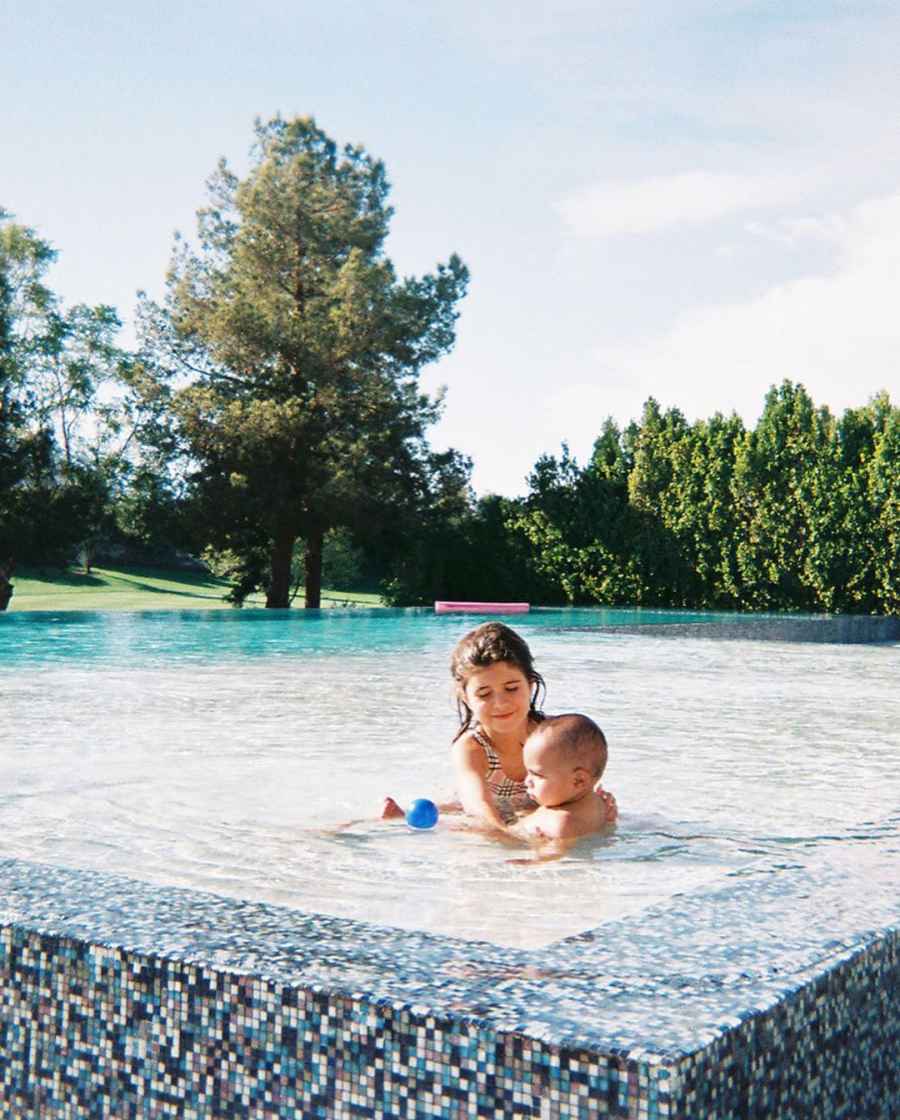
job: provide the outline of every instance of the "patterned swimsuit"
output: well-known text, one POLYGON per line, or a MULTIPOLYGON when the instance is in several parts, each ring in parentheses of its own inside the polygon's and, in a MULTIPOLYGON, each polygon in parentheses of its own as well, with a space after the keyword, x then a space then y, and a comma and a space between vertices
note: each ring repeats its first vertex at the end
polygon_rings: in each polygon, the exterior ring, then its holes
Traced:
POLYGON ((515 781, 507 776, 502 769, 499 757, 489 738, 480 726, 476 726, 471 733, 484 751, 489 766, 485 779, 488 788, 497 800, 500 813, 506 819, 515 817, 515 809, 534 808, 536 804, 531 798, 524 782, 515 781))

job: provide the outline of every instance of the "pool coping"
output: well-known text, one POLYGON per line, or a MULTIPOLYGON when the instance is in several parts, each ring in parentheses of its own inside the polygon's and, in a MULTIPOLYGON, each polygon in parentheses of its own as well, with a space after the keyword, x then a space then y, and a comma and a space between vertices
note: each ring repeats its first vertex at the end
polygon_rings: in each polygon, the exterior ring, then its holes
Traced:
POLYGON ((0 908, 1 926, 72 938, 95 945, 178 961, 457 1020, 566 1047, 626 1056, 653 1064, 667 1064, 703 1048, 741 1022, 776 1005, 811 980, 900 929, 899 876, 882 844, 857 840, 853 858, 855 873, 867 883, 864 897, 848 889, 847 857, 835 848, 813 853, 778 871, 750 868, 627 918, 612 921, 538 949, 519 949, 378 925, 174 887, 160 887, 105 872, 74 870, 16 860, 0 861, 3 886, 0 908), (720 923, 729 931, 727 944, 716 935, 720 923))

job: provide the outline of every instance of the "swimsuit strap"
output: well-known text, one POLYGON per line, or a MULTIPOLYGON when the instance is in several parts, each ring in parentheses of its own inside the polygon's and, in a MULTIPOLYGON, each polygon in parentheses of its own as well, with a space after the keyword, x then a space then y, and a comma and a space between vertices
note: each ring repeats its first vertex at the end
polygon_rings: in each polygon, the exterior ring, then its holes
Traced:
POLYGON ((472 734, 484 751, 488 764, 488 771, 485 777, 486 785, 497 798, 511 798, 527 794, 527 788, 524 782, 519 782, 509 778, 501 768, 500 759, 487 734, 480 726, 476 725, 473 729, 472 734), (499 770, 499 778, 493 777, 499 770))
POLYGON ((489 738, 480 725, 476 725, 473 730, 473 736, 482 748, 488 761, 489 769, 488 778, 496 770, 500 768, 500 762, 499 757, 489 738))

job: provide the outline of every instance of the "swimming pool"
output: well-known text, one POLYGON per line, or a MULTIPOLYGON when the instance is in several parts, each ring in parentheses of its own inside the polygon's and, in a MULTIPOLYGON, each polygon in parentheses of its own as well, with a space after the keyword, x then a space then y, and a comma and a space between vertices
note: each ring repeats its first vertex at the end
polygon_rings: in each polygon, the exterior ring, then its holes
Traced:
MULTIPOLYGON (((541 611, 512 621, 528 639, 550 686, 547 710, 587 710, 605 727, 612 751, 607 783, 621 800, 622 821, 615 837, 582 845, 570 858, 544 867, 512 868, 507 851, 477 837, 409 833, 404 827, 366 822, 336 836, 320 832, 337 821, 368 815, 384 791, 402 798, 432 794, 450 783, 446 746, 455 725, 445 669, 450 646, 473 620, 413 612, 351 612, 276 615, 263 612, 169 615, 7 616, 0 625, 2 776, 0 856, 44 865, 84 869, 78 883, 111 884, 113 874, 337 917, 359 936, 359 919, 434 936, 423 962, 443 938, 479 939, 479 950, 456 951, 442 991, 473 968, 463 1006, 490 1011, 486 993, 473 1003, 471 984, 497 986, 498 959, 506 962, 505 990, 551 996, 528 952, 548 952, 552 976, 570 976, 564 1002, 573 1023, 586 1015, 571 952, 583 931, 604 929, 608 944, 633 944, 635 929, 653 928, 653 945, 616 954, 624 988, 680 955, 681 971, 694 976, 722 945, 745 958, 747 910, 733 898, 753 899, 768 913, 766 931, 753 944, 786 947, 795 973, 809 967, 818 932, 797 947, 798 883, 806 883, 806 898, 830 890, 831 922, 883 924, 895 899, 870 897, 872 884, 896 884, 900 789, 893 764, 900 735, 896 645, 810 645, 761 641, 715 642, 694 635, 659 641, 672 627, 728 623, 723 617, 652 612, 541 611), (710 940, 708 899, 717 894, 715 939, 710 940), (868 891, 853 883, 853 867, 868 868, 868 891)), ((615 1008, 620 1027, 649 1038, 654 1017, 661 1038, 667 1031, 649 992, 640 1006, 615 1008)), ((378 968, 362 969, 357 955, 353 976, 373 989, 378 968)), ((563 1012, 528 1012, 547 1031, 563 1012)), ((316 975, 333 985, 338 977, 320 961, 316 975)))
MULTIPOLYGON (((0 661, 18 669, 3 678, 0 737, 6 745, 0 771, 0 855, 96 869, 321 912, 525 947, 536 946, 619 917, 726 874, 759 874, 842 836, 881 835, 900 802, 895 760, 900 740, 900 697, 892 687, 896 653, 886 647, 741 645, 739 666, 734 645, 693 640, 671 643, 595 629, 599 612, 546 610, 519 622, 549 683, 548 710, 586 710, 604 726, 612 749, 606 781, 622 803, 622 820, 615 836, 583 845, 570 858, 542 868, 512 868, 509 851, 480 836, 438 831, 427 835, 372 821, 383 795, 440 797, 452 791, 448 746, 456 724, 447 671, 448 651, 471 619, 438 620, 421 612, 329 612, 273 618, 265 613, 19 616, 0 661), (326 830, 356 817, 361 823, 334 835, 326 830)), ((635 615, 603 613, 606 626, 635 615)))

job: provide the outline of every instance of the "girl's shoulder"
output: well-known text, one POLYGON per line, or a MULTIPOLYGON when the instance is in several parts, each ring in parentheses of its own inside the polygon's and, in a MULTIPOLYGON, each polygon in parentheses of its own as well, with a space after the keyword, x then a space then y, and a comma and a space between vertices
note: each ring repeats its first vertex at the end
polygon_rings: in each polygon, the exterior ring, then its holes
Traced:
POLYGON ((450 746, 455 747, 460 744, 464 744, 470 749, 477 747, 491 749, 493 745, 490 736, 484 728, 478 723, 473 723, 457 734, 457 735, 450 746))
POLYGON ((460 750, 464 752, 479 749, 485 740, 483 735, 475 725, 467 729, 455 739, 451 744, 451 749, 456 752, 460 750))
POLYGON ((471 765, 475 764, 481 767, 487 768, 487 760, 484 741, 479 732, 478 728, 473 727, 467 730, 451 743, 451 752, 455 762, 471 765))

